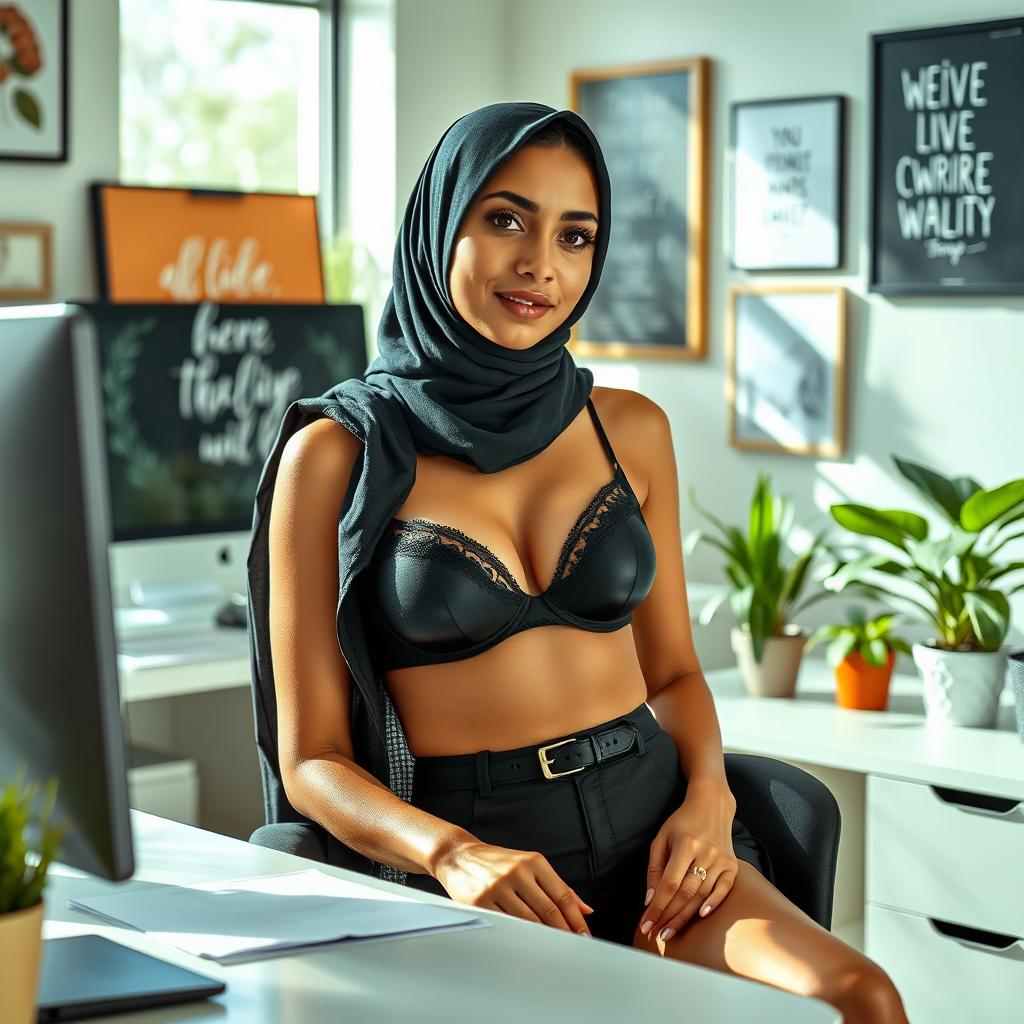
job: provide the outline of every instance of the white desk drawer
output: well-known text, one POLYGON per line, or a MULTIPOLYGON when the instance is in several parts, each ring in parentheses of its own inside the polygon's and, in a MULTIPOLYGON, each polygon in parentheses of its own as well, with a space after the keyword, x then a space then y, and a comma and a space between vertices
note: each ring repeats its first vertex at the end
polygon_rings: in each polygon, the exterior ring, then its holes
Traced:
POLYGON ((871 775, 867 787, 865 900, 969 926, 1024 936, 1024 802, 988 797, 871 775))
POLYGON ((961 929, 914 914, 867 903, 865 921, 865 953, 888 972, 902 998, 910 1024, 1001 1024, 1021 1018, 1024 988, 1024 938, 1003 937, 961 929))

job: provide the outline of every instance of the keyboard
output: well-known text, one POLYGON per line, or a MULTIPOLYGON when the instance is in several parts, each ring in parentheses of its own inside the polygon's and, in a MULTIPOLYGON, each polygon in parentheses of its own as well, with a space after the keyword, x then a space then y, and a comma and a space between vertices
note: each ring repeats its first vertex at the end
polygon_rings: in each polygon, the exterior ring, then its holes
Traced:
POLYGON ((207 661, 232 660, 249 657, 249 644, 247 630, 236 627, 213 627, 205 626, 120 633, 117 638, 118 660, 130 662, 133 667, 182 664, 207 661))

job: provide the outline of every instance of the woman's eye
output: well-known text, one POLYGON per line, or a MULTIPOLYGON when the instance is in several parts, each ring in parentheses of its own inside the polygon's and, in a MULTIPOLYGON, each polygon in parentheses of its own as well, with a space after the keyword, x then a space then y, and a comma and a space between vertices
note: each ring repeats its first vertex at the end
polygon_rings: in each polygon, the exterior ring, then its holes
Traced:
POLYGON ((516 223, 515 215, 512 211, 506 210, 496 210, 487 215, 486 219, 500 229, 507 230, 508 226, 505 222, 509 222, 516 223))
POLYGON ((595 240, 595 235, 587 229, 578 228, 574 228, 565 233, 569 236, 575 236, 581 241, 571 243, 571 248, 582 249, 594 244, 595 240))

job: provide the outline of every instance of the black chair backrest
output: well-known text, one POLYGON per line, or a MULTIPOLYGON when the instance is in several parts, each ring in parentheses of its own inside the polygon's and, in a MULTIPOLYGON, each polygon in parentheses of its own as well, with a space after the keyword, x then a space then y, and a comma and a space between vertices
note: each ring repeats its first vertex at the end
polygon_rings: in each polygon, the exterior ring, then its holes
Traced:
POLYGON ((727 781, 737 801, 736 817, 768 848, 777 887, 787 898, 825 928, 831 929, 835 874, 841 826, 840 810, 834 796, 826 785, 804 770, 777 759, 748 754, 726 753, 725 758, 727 781))

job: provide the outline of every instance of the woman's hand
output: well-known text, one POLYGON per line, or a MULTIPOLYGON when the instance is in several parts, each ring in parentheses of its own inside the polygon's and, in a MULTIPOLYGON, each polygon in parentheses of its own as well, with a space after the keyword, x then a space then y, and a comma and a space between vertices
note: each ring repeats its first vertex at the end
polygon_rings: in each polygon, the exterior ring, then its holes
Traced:
POLYGON ((735 799, 725 783, 689 783, 683 805, 667 818, 652 843, 648 874, 648 894, 652 888, 654 893, 641 920, 641 930, 650 921, 650 926, 644 934, 657 935, 666 941, 680 929, 699 908, 703 918, 726 898, 738 873, 738 861, 734 853, 731 836, 736 804, 735 799), (705 881, 692 871, 695 865, 706 868, 705 881))
POLYGON ((590 935, 583 914, 594 911, 559 877, 543 854, 496 846, 476 841, 458 846, 443 855, 435 866, 434 875, 451 897, 458 902, 504 912, 511 915, 557 928, 590 935))

